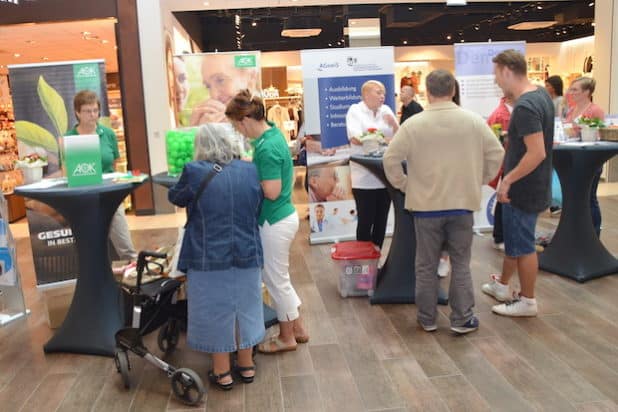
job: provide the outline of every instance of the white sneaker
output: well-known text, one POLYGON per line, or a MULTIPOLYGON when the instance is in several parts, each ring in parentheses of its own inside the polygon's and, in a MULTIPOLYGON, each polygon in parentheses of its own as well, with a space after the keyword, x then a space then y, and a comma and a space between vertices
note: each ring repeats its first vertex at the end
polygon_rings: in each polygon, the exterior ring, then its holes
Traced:
POLYGON ((441 258, 439 264, 437 271, 437 275, 442 278, 447 277, 451 270, 451 267, 450 262, 448 258, 441 258))
POLYGON ((493 248, 497 250, 503 251, 503 252, 505 251, 505 247, 503 242, 501 243, 493 243, 493 248))
POLYGON ((519 299, 512 302, 500 304, 492 307, 492 311, 497 314, 505 316, 520 317, 532 317, 537 316, 538 309, 537 306, 536 299, 530 299, 522 296, 521 295, 519 299))
POLYGON ((501 302, 512 301, 512 295, 508 285, 504 285, 499 282, 501 276, 493 273, 490 277, 490 282, 483 284, 481 288, 483 292, 493 297, 497 300, 501 302))

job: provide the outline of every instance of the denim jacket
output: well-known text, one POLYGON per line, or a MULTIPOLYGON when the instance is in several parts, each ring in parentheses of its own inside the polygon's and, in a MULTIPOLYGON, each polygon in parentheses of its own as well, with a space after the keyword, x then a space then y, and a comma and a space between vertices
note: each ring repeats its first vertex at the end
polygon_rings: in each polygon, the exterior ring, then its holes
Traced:
POLYGON ((197 205, 193 205, 193 200, 202 180, 212 168, 213 163, 205 161, 196 161, 186 164, 179 180, 168 192, 168 200, 179 207, 187 207, 190 218, 186 227, 179 258, 178 268, 184 272, 190 269, 202 271, 225 270, 233 267, 240 268, 262 267, 263 257, 258 226, 258 218, 263 197, 263 193, 259 181, 256 167, 251 163, 233 159, 219 174, 215 175, 198 199, 197 205))

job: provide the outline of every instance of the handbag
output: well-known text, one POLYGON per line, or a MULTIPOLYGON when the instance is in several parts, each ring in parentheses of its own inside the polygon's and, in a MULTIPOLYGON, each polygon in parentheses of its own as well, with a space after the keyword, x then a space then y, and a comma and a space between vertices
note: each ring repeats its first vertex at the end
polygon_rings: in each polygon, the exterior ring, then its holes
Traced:
POLYGON ((199 187, 192 201, 193 206, 189 209, 187 206, 187 220, 184 226, 178 229, 178 235, 176 243, 174 247, 174 254, 170 266, 169 277, 173 278, 177 277, 186 276, 185 272, 178 269, 178 261, 184 238, 185 231, 196 206, 197 206, 197 201, 212 179, 223 170, 224 165, 214 163, 211 169, 201 182, 199 187))

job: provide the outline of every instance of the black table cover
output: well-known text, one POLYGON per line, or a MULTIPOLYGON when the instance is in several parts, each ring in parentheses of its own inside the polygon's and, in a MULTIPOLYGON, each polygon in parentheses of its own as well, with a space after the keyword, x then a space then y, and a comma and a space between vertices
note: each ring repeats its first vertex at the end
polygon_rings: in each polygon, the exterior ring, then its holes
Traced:
MULTIPOLYGON (((171 187, 178 182, 179 177, 174 177, 168 176, 167 172, 162 172, 152 176, 153 182, 169 189, 171 187)), ((268 328, 278 323, 276 312, 266 304, 263 304, 264 315, 265 327, 268 328)))
POLYGON ((592 145, 583 145, 579 146, 564 144, 556 146, 553 151, 553 164, 558 174, 562 188, 563 206, 559 224, 551 242, 540 256, 539 265, 541 269, 582 282, 618 272, 618 261, 605 248, 594 231, 591 215, 590 196, 594 174, 608 160, 618 153, 618 143, 610 142, 598 142, 592 145))
POLYGON ((79 269, 74 296, 64 322, 49 341, 44 345, 44 352, 66 352, 113 356, 115 349, 115 333, 124 326, 121 292, 113 276, 108 255, 108 236, 111 219, 123 199, 142 183, 114 183, 109 180, 97 185, 69 188, 65 185, 44 189, 34 189, 23 186, 15 189, 16 194, 38 200, 52 207, 65 217, 72 230, 78 252, 79 269))
MULTIPOLYGON (((370 300, 371 304, 393 303, 415 303, 415 254, 416 246, 414 222, 412 214, 405 207, 405 194, 393 187, 385 176, 381 157, 354 155, 349 159, 365 167, 369 170, 384 183, 393 202, 395 217, 395 225, 388 256, 378 274, 376 289, 370 300)), ((446 293, 440 288, 437 302, 444 305, 448 304, 448 298, 446 293)))

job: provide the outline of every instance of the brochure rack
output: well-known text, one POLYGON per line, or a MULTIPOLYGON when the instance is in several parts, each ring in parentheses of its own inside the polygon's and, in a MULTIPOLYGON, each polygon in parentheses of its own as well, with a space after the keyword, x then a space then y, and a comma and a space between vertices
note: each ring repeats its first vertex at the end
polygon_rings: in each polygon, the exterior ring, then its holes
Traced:
POLYGON ((20 274, 17 266, 17 262, 15 250, 15 243, 10 230, 7 202, 3 194, 0 198, 0 327, 27 314, 29 312, 26 308, 23 294, 21 284, 20 274))

